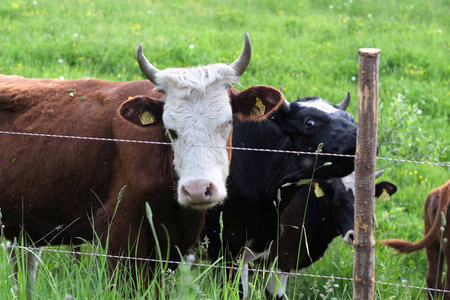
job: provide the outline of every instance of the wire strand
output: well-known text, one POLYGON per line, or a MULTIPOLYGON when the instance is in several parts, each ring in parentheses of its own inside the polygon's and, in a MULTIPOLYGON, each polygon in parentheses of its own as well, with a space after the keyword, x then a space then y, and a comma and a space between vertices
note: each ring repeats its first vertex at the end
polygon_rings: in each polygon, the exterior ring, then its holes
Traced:
MULTIPOLYGON (((192 262, 180 261, 162 260, 146 258, 122 256, 118 255, 114 255, 74 251, 45 248, 44 247, 40 248, 26 247, 14 245, 13 246, 2 244, 0 245, 5 248, 12 248, 16 247, 21 249, 35 251, 43 251, 75 255, 84 255, 89 256, 110 258, 119 259, 123 259, 156 263, 167 263, 180 265, 183 264, 192 266, 222 269, 230 269, 243 271, 243 267, 229 266, 192 262)), ((264 270, 252 268, 248 268, 248 270, 257 273, 275 274, 293 276, 301 276, 318 278, 342 280, 353 282, 353 278, 325 275, 311 274, 296 272, 286 272, 274 270, 264 270)), ((404 284, 391 283, 375 280, 374 282, 378 284, 414 289, 439 292, 444 293, 450 293, 450 290, 437 289, 420 286, 416 286, 404 284)))
MULTIPOLYGON (((164 145, 170 145, 173 143, 167 142, 145 141, 140 140, 120 139, 81 136, 61 135, 37 133, 20 132, 8 131, 4 131, 0 130, 0 134, 4 134, 28 136, 42 137, 75 139, 86 140, 99 141, 116 142, 139 143, 147 144, 164 145)), ((356 156, 355 155, 341 154, 317 152, 311 152, 287 150, 267 149, 258 148, 236 147, 219 147, 202 145, 190 144, 186 144, 176 143, 179 145, 191 147, 214 148, 222 148, 234 150, 246 151, 265 152, 282 153, 300 155, 317 155, 341 157, 347 157, 351 158, 356 156)), ((377 159, 398 162, 431 165, 435 166, 450 167, 450 164, 442 163, 425 162, 412 160, 391 158, 377 157, 377 159)))

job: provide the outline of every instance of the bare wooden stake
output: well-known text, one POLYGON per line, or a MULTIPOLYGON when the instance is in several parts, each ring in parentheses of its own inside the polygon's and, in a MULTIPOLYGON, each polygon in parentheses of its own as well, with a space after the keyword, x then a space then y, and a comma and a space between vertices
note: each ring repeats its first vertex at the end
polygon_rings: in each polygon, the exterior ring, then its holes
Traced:
POLYGON ((359 49, 359 81, 358 104, 358 119, 357 142, 355 162, 355 178, 356 182, 355 191, 355 239, 353 243, 354 249, 354 260, 353 277, 354 281, 353 294, 353 299, 361 300, 374 298, 375 284, 375 245, 374 228, 375 206, 375 178, 377 143, 378 81, 379 59, 380 49, 359 49))

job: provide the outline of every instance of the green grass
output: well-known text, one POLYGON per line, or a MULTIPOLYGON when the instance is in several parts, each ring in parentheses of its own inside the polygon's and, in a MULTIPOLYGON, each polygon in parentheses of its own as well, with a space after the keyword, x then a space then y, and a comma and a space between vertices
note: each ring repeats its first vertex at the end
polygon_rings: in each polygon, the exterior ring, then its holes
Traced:
MULTIPOLYGON (((107 80, 124 81, 144 79, 136 63, 135 52, 138 44, 142 43, 145 56, 159 68, 175 67, 233 61, 242 49, 245 30, 249 32, 253 48, 253 56, 249 68, 242 77, 239 90, 258 83, 283 88, 287 99, 293 100, 300 96, 318 95, 335 102, 343 99, 348 89, 354 97, 348 111, 357 116, 358 74, 358 48, 380 48, 379 156, 441 163, 450 161, 449 79, 450 67, 448 63, 450 26, 448 20, 450 5, 446 0, 422 0, 400 1, 388 0, 306 1, 155 1, 19 0, 0 0, 0 74, 40 78, 65 78, 94 77, 107 80)), ((378 227, 375 231, 376 239, 401 238, 416 241, 423 235, 423 203, 428 191, 443 184, 450 176, 450 168, 379 160, 378 167, 387 170, 381 179, 393 181, 400 188, 390 201, 375 204, 378 227)), ((67 293, 78 299, 120 299, 122 294, 132 298, 132 292, 122 289, 119 276, 108 279, 102 258, 82 256, 80 262, 74 262, 69 255, 44 252, 35 291, 47 299, 62 298, 67 293)), ((227 283, 208 268, 183 266, 165 280, 168 298, 199 299, 237 298, 236 283, 227 283)), ((421 286, 425 285, 426 262, 424 252, 401 256, 382 246, 376 246, 376 281, 421 286)), ((339 299, 352 298, 352 281, 299 276, 290 280, 289 297, 321 300, 321 294, 339 299)), ((307 269, 304 273, 352 278, 352 249, 336 238, 322 260, 307 269)), ((375 299, 424 299, 427 293, 415 289, 377 284, 375 299)), ((0 250, 0 298, 11 298, 12 281, 5 251, 0 250)), ((252 299, 262 298, 263 279, 255 278, 250 290, 252 299)), ((94 246, 83 246, 83 251, 102 251, 94 246)))

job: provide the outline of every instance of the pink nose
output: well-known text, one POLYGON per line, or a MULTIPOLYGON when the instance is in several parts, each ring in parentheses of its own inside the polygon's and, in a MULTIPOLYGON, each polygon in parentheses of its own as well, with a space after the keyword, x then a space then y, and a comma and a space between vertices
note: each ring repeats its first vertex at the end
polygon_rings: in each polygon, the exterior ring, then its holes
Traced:
POLYGON ((184 196, 190 204, 194 205, 203 204, 203 205, 211 202, 212 190, 212 183, 202 180, 197 181, 192 181, 187 183, 182 187, 182 191, 184 196))

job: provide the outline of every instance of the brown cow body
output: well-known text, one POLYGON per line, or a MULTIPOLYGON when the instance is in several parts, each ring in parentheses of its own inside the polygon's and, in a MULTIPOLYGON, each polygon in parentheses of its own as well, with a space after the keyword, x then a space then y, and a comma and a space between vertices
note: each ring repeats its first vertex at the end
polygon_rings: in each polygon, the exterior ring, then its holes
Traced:
MULTIPOLYGON (((420 250, 425 248, 428 262, 427 283, 428 288, 433 289, 450 290, 450 255, 450 249, 449 245, 450 237, 450 231, 447 226, 450 226, 450 216, 446 213, 450 202, 450 180, 442 186, 431 191, 426 198, 424 208, 424 239, 414 243, 397 239, 390 239, 379 241, 379 243, 384 244, 397 250, 402 253, 409 253, 420 250), (447 274, 443 282, 443 269, 445 259, 447 266, 447 274), (446 226, 442 226, 442 220, 441 213, 445 214, 446 226), (441 227, 445 230, 441 234, 441 227)), ((434 299, 439 293, 435 295, 433 291, 429 291, 429 298, 434 299)), ((444 293, 443 298, 438 299, 450 299, 450 293, 444 293)))
MULTIPOLYGON (((82 243, 82 239, 93 240, 92 223, 88 220, 110 199, 116 199, 121 188, 127 184, 129 191, 146 182, 171 184, 174 175, 160 170, 170 170, 170 146, 158 145, 134 145, 113 142, 43 137, 36 137, 2 134, 0 138, 2 149, 0 156, 0 165, 2 169, 2 180, 0 184, 1 205, 5 237, 10 240, 21 235, 22 228, 37 246, 52 244, 82 243), (148 153, 157 157, 167 157, 167 161, 158 161, 162 165, 149 169, 140 162, 126 161, 118 154, 130 147, 134 147, 132 152, 148 153), (133 174, 147 174, 140 178, 133 174), (121 174, 120 178, 114 178, 114 174, 121 174)), ((69 80, 65 81, 53 80, 27 79, 16 76, 0 76, 0 125, 2 130, 23 132, 124 139, 166 141, 162 124, 160 130, 137 129, 130 123, 123 122, 116 113, 118 106, 130 97, 141 94, 152 95, 162 98, 162 94, 153 91, 154 85, 148 81, 124 83, 102 81, 94 79, 69 80), (76 90, 76 95, 70 96, 71 90, 76 90)))

